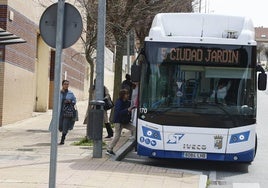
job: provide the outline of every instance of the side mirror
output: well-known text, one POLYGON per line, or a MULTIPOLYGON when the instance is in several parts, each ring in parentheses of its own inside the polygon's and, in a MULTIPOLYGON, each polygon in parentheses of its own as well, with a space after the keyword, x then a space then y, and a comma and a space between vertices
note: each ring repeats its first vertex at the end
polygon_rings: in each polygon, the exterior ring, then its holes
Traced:
POLYGON ((266 90, 267 80, 267 75, 264 73, 259 73, 258 78, 258 90, 262 90, 262 91, 266 90))
POLYGON ((141 66, 140 65, 136 65, 136 63, 134 63, 131 67, 131 78, 132 82, 140 82, 141 68, 141 66))

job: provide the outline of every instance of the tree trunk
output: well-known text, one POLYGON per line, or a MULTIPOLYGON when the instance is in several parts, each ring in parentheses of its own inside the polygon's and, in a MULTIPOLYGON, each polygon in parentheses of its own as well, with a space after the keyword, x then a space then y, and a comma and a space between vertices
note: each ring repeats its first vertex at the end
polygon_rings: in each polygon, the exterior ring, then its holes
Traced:
POLYGON ((93 89, 93 85, 94 73, 94 62, 90 57, 89 55, 86 55, 87 62, 89 63, 90 67, 90 81, 88 93, 89 93, 88 101, 88 105, 85 118, 84 117, 84 121, 83 124, 87 124, 88 118, 87 120, 88 116, 88 111, 90 108, 90 101, 92 100, 93 92, 92 94, 93 89))
MULTIPOLYGON (((119 92, 121 88, 122 78, 122 69, 123 51, 123 47, 124 35, 123 38, 121 34, 116 34, 120 36, 115 36, 117 46, 116 55, 115 65, 114 80, 114 84, 113 99, 114 103, 118 98, 119 92)), ((112 108, 110 115, 110 122, 112 122, 113 118, 114 111, 112 108)))

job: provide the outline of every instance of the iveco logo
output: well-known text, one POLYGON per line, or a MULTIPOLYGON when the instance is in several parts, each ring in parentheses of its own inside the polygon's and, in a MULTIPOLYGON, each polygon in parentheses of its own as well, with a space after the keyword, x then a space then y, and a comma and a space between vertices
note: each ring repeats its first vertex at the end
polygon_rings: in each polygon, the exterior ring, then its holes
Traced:
POLYGON ((183 144, 183 149, 194 150, 206 150, 207 148, 207 146, 205 145, 191 144, 183 144))

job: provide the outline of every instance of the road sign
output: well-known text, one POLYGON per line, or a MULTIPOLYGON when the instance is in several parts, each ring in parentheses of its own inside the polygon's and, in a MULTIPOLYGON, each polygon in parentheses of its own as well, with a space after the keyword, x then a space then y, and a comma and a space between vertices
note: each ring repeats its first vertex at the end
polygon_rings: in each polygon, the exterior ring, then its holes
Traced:
MULTIPOLYGON (((80 14, 78 10, 72 5, 68 3, 65 3, 64 14, 63 39, 62 48, 67 48, 74 44, 79 38, 81 36, 82 30, 82 19, 80 14)), ((58 3, 55 3, 48 7, 44 12, 41 17, 39 25, 40 29, 40 33, 44 41, 51 47, 55 48, 56 46, 56 37, 57 15, 57 11, 58 3)))
POLYGON ((50 46, 56 48, 54 80, 54 94, 53 111, 52 116, 53 116, 50 128, 51 132, 51 140, 50 161, 49 184, 49 188, 56 188, 56 177, 57 155, 57 148, 58 130, 60 111, 61 102, 60 97, 60 87, 62 72, 61 60, 62 52, 62 48, 67 48, 74 44, 78 39, 81 35, 82 31, 82 21, 81 16, 75 7, 65 2, 65 0, 58 0, 58 3, 56 3, 47 8, 41 17, 39 26, 41 35, 45 42, 50 46))

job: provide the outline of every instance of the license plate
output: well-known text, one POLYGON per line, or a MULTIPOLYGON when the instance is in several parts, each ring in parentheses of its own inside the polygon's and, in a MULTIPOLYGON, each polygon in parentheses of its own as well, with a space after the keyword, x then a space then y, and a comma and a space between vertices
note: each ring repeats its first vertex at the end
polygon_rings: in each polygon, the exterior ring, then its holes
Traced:
POLYGON ((205 153, 198 153, 188 152, 184 152, 183 157, 185 158, 200 159, 207 159, 207 154, 205 153))

